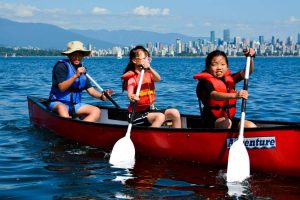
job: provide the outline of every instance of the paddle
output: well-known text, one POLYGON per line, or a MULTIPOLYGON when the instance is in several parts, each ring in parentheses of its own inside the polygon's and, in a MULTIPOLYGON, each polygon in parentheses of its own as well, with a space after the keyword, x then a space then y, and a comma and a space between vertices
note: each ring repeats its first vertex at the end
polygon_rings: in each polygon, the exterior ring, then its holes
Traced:
POLYGON ((121 108, 120 107, 111 97, 107 92, 108 91, 104 91, 99 84, 97 84, 93 78, 87 73, 85 74, 90 81, 104 94, 106 98, 110 100, 117 108, 121 108))
MULTIPOLYGON (((242 99, 241 115, 241 119, 238 140, 234 142, 230 148, 229 153, 227 169, 227 182, 241 182, 250 176, 250 165, 249 156, 245 146, 243 142, 244 136, 245 113, 246 107, 246 99, 242 99)), ((248 83, 250 67, 250 59, 251 61, 250 55, 247 55, 247 60, 245 72, 244 86, 243 90, 248 90, 248 83)))
MULTIPOLYGON (((133 143, 131 139, 130 140, 130 136, 132 125, 133 119, 135 114, 135 110, 137 103, 137 101, 135 101, 133 107, 132 113, 130 117, 130 122, 127 129, 126 135, 122 138, 117 141, 114 146, 110 157, 109 163, 110 163, 117 167, 128 168, 130 168, 134 166, 135 160, 135 148, 133 143)), ((139 95, 143 79, 144 73, 144 68, 142 68, 139 81, 138 83, 138 87, 136 91, 136 95, 139 95)))

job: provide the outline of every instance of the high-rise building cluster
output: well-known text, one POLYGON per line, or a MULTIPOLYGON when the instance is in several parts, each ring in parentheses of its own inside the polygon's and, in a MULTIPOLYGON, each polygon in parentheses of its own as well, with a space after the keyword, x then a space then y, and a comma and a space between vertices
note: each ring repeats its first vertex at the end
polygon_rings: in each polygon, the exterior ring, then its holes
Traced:
MULTIPOLYGON (((144 46, 148 49, 152 56, 205 56, 212 51, 217 49, 225 52, 229 56, 239 56, 243 55, 243 51, 246 47, 250 47, 256 50, 256 56, 300 56, 300 33, 298 33, 296 41, 290 36, 284 40, 272 36, 271 41, 266 41, 263 35, 258 36, 257 40, 252 40, 238 36, 231 38, 229 29, 225 29, 223 32, 223 38, 216 38, 215 31, 210 31, 210 37, 206 39, 196 39, 198 40, 184 42, 179 38, 174 41, 174 44, 164 44, 160 42, 149 42, 144 46)), ((89 45, 89 47, 93 52, 94 56, 120 55, 128 55, 130 49, 134 47, 133 45, 126 47, 114 47, 111 49, 103 49, 97 50, 89 45)))

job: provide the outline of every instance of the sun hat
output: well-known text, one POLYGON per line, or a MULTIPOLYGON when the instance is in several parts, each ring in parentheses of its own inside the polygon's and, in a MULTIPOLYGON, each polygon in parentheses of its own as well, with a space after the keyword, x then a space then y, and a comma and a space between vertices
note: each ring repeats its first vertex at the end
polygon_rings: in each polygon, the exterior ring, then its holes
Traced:
POLYGON ((62 52, 61 54, 69 56, 68 55, 74 52, 79 51, 83 53, 83 56, 88 56, 92 53, 91 52, 90 50, 86 50, 84 47, 82 42, 78 41, 72 41, 67 43, 67 51, 62 52))

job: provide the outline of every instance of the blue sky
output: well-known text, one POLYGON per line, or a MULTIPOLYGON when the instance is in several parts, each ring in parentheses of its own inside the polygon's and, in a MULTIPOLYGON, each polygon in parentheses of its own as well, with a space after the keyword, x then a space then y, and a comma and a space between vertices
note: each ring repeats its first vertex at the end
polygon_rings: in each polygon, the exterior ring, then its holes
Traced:
POLYGON ((151 31, 163 33, 180 33, 192 36, 209 36, 210 31, 214 30, 217 37, 222 37, 223 29, 230 29, 231 37, 237 36, 254 39, 258 39, 258 35, 264 35, 267 40, 273 35, 284 40, 287 36, 291 36, 296 40, 297 34, 300 33, 300 0, 253 0, 249 1, 237 0, 125 0, 37 0, 0 0, 0 17, 20 22, 34 22, 52 24, 67 29, 90 29, 97 30, 101 29, 112 30, 138 30, 151 31))

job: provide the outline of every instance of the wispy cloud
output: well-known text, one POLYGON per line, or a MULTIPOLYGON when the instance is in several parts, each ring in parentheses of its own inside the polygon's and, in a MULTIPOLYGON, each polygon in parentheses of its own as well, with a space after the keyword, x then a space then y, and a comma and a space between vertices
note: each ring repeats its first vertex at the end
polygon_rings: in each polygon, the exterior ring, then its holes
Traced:
POLYGON ((170 15, 170 9, 166 8, 152 8, 146 7, 142 5, 137 7, 133 10, 133 12, 135 15, 150 16, 148 15, 153 16, 157 15, 164 16, 170 15))
POLYGON ((59 8, 49 9, 41 9, 34 6, 22 4, 5 3, 1 2, 3 3, 0 3, 0 16, 4 17, 13 18, 15 17, 20 18, 29 18, 37 16, 39 14, 42 16, 46 16, 53 15, 51 16, 60 15, 66 12, 64 10, 59 8))
POLYGON ((192 28, 196 27, 195 24, 191 23, 189 23, 187 24, 186 25, 187 28, 192 28))
POLYGON ((299 23, 300 21, 300 19, 295 17, 296 16, 290 16, 288 20, 288 23, 292 24, 297 23, 299 23))
POLYGON ((1 3, 0 6, 0 12, 3 13, 7 13, 5 14, 11 13, 9 14, 18 17, 30 17, 34 15, 35 13, 39 11, 39 9, 33 6, 21 4, 15 4, 5 3, 1 3))
POLYGON ((109 13, 109 10, 105 8, 99 7, 95 7, 92 9, 92 13, 96 15, 104 15, 109 13))
POLYGON ((202 24, 206 27, 209 27, 213 24, 210 22, 205 22, 202 24))

